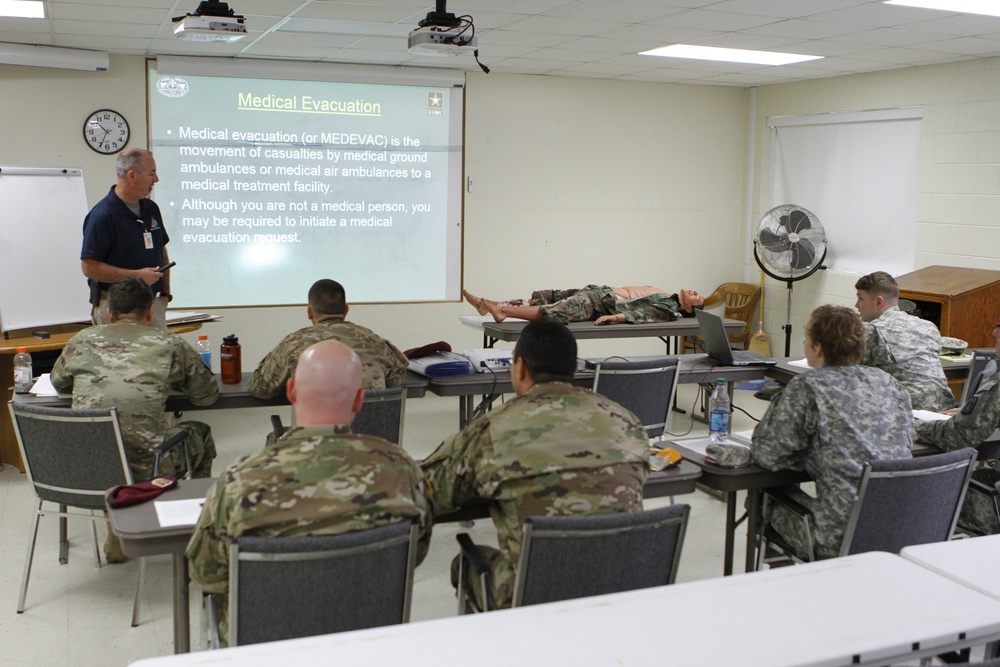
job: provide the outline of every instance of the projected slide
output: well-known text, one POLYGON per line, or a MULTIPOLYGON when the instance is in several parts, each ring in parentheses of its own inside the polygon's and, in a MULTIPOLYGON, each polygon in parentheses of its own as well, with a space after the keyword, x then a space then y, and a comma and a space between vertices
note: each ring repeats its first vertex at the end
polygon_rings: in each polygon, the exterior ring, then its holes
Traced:
POLYGON ((350 302, 409 302, 458 299, 461 243, 461 87, 315 81, 158 73, 152 64, 149 71, 150 135, 160 180, 151 195, 161 208, 170 237, 169 256, 178 263, 170 275, 175 307, 247 306, 304 303, 307 288, 318 278, 332 278, 345 285, 350 302))

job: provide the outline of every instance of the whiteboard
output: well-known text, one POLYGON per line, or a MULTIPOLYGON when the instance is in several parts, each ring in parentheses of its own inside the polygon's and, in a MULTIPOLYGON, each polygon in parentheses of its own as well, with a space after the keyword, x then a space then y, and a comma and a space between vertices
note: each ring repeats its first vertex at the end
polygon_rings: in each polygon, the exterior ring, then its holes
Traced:
POLYGON ((4 331, 90 320, 89 291, 81 269, 82 225, 88 209, 82 168, 36 168, 0 166, 0 323, 4 331))

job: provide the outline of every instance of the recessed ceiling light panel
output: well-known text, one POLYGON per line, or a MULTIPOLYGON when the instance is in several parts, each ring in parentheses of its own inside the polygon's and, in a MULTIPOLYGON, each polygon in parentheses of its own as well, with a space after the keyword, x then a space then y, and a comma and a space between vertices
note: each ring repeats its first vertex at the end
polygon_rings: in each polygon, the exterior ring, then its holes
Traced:
POLYGON ((645 51, 639 55, 647 55, 687 59, 769 65, 784 65, 812 60, 821 59, 823 56, 815 56, 775 52, 676 44, 645 51))
POLYGON ((945 11, 956 13, 968 13, 1000 17, 1000 3, 995 0, 885 0, 884 4, 945 11))
POLYGON ((40 0, 0 0, 0 16, 6 17, 29 18, 45 18, 44 3, 40 0))

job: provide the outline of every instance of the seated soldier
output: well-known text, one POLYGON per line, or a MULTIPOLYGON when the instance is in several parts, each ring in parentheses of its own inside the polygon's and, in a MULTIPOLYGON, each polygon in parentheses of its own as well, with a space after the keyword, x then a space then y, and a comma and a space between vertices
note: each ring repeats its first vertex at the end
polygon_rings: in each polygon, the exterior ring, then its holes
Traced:
MULTIPOLYGON (((209 477, 216 450, 209 425, 196 421, 186 421, 172 426, 165 412, 167 397, 172 389, 181 389, 195 405, 211 405, 219 397, 219 387, 210 369, 191 346, 174 333, 151 326, 154 298, 149 286, 138 277, 124 277, 113 282, 108 291, 108 316, 111 323, 85 329, 69 340, 51 372, 51 383, 60 391, 73 391, 73 408, 117 408, 127 457, 135 481, 143 481, 151 477, 153 462, 152 450, 181 431, 189 433, 185 443, 192 462, 191 477, 209 477)), ((176 447, 160 461, 159 475, 181 477, 187 470, 181 447, 176 447)), ((110 533, 104 548, 109 562, 123 562, 125 558, 116 537, 110 533)))
POLYGON ((308 293, 307 317, 313 325, 298 330, 286 336, 260 363, 253 373, 248 384, 248 390, 255 398, 272 399, 284 390, 286 382, 293 375, 300 354, 312 344, 325 340, 335 340, 345 344, 358 354, 364 366, 364 389, 377 389, 399 387, 405 375, 409 360, 394 345, 365 327, 346 321, 349 308, 343 286, 335 280, 323 279, 313 284, 308 293))
MULTIPOLYGON (((641 511, 643 486, 648 474, 649 443, 643 426, 632 413, 604 397, 569 383, 576 369, 576 341, 565 326, 551 322, 534 322, 525 327, 514 348, 511 378, 517 398, 469 423, 466 428, 444 441, 422 464, 435 513, 446 512, 474 499, 487 499, 498 536, 500 550, 480 546, 490 565, 494 607, 503 608, 511 606, 515 573, 520 553, 522 521, 528 516, 608 513, 641 511)), ((471 603, 484 610, 481 590, 472 576, 465 583, 471 603)), ((457 558, 452 569, 453 584, 457 584, 457 558)))
POLYGON ((940 361, 942 343, 939 331, 933 323, 905 313, 898 308, 899 288, 894 278, 887 273, 879 271, 861 277, 856 284, 856 307, 865 323, 867 340, 861 363, 884 370, 901 382, 910 393, 912 408, 936 411, 953 407, 955 402, 946 380, 940 361))
MULTIPOLYGON (((753 433, 751 452, 754 463, 771 470, 787 469, 808 471, 816 486, 816 498, 792 486, 785 491, 810 511, 809 520, 817 559, 838 556, 865 462, 908 457, 913 439, 912 416, 909 396, 901 383, 881 370, 858 364, 864 351, 866 332, 859 315, 849 308, 826 305, 815 308, 805 328, 804 353, 811 369, 795 377, 771 403, 753 433)), ((774 504, 769 524, 802 555, 808 552, 802 522, 785 507, 774 504)))
POLYGON ((646 286, 613 287, 594 285, 589 285, 582 289, 534 291, 527 306, 522 300, 497 302, 475 296, 463 289, 463 295, 477 310, 482 315, 489 314, 499 323, 510 317, 532 321, 547 320, 564 324, 579 321, 594 321, 596 325, 620 323, 643 323, 672 321, 682 317, 694 317, 694 311, 703 307, 704 299, 698 292, 687 288, 672 294, 661 288, 646 286))
MULTIPOLYGON (((374 436, 351 433, 350 426, 363 404, 362 361, 348 346, 336 341, 323 341, 310 346, 302 354, 286 390, 295 414, 296 427, 271 444, 231 465, 208 492, 202 512, 186 551, 192 580, 206 592, 226 595, 229 589, 229 542, 240 535, 277 536, 335 535, 386 525, 409 517, 417 521, 421 532, 417 563, 426 555, 431 533, 430 515, 419 468, 401 447, 374 436)), ((229 600, 219 601, 223 614, 229 600)))
MULTIPOLYGON (((920 442, 932 444, 945 451, 951 451, 981 445, 1000 425, 1000 377, 996 360, 991 360, 978 378, 978 385, 972 388, 962 407, 943 411, 952 419, 932 421, 917 420, 915 426, 916 433, 920 442)), ((989 498, 971 490, 967 493, 959 523, 977 532, 994 534, 1000 531, 996 509, 989 498)), ((996 459, 980 463, 972 474, 972 478, 1000 492, 1000 474, 996 459)), ((1000 356, 1000 322, 996 322, 992 332, 995 341, 995 350, 1000 356)), ((969 378, 970 383, 977 378, 969 378)))

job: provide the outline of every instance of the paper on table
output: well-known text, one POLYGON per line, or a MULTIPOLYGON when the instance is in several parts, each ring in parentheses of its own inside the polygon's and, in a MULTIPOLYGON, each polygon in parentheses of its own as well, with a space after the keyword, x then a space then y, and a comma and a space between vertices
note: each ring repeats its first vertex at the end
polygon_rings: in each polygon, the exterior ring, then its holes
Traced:
POLYGON ((160 527, 193 526, 199 519, 205 499, 201 498, 166 501, 154 501, 154 506, 160 527))
POLYGON ((914 418, 926 421, 934 421, 951 419, 952 417, 941 413, 924 410, 913 409, 912 412, 914 418))
MULTIPOLYGON (((683 440, 678 440, 677 443, 692 451, 707 457, 707 448, 712 442, 708 437, 683 440)), ((753 429, 730 433, 730 438, 733 442, 745 445, 750 446, 752 438, 753 429)))
POLYGON ((807 360, 805 358, 797 360, 789 361, 788 364, 792 366, 802 367, 805 368, 809 368, 807 360))
MULTIPOLYGON (((49 373, 43 373, 38 378, 30 391, 31 394, 39 396, 56 396, 60 395, 56 388, 52 385, 49 373)), ((71 394, 62 394, 65 396, 69 396, 71 394)))

